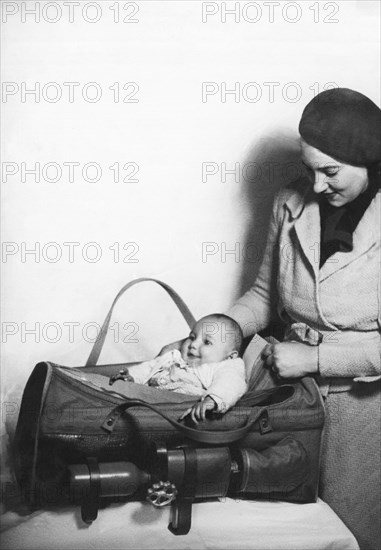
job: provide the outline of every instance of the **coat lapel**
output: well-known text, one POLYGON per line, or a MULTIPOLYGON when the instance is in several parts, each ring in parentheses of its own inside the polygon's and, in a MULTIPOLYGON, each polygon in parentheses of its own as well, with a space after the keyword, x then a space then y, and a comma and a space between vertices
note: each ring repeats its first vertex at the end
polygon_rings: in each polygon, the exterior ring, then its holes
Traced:
POLYGON ((294 225, 296 234, 302 249, 312 268, 317 280, 323 281, 355 260, 374 246, 376 242, 380 239, 381 193, 379 191, 364 214, 353 234, 353 250, 350 252, 338 252, 331 256, 319 271, 320 255, 320 216, 318 203, 315 198, 312 187, 308 186, 304 195, 298 193, 292 195, 286 204, 292 216, 296 220, 294 225))

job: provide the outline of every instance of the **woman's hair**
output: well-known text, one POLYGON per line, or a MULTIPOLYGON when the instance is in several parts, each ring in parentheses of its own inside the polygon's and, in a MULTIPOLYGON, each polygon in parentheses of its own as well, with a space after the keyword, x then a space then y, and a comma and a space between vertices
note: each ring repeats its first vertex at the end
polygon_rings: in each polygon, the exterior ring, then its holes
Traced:
POLYGON ((374 186, 378 188, 381 188, 381 162, 379 162, 367 167, 368 177, 369 182, 370 186, 374 186))

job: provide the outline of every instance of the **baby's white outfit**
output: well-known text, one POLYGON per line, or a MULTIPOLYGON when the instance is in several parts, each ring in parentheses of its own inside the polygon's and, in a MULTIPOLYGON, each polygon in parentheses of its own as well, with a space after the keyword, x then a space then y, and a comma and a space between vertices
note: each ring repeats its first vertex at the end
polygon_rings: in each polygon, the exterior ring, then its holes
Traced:
POLYGON ((128 368, 129 373, 136 383, 145 384, 167 390, 204 397, 211 396, 216 402, 218 412, 225 412, 234 405, 247 390, 244 361, 240 358, 228 359, 219 362, 207 363, 191 368, 182 357, 179 350, 173 350, 152 360, 141 363, 128 368))

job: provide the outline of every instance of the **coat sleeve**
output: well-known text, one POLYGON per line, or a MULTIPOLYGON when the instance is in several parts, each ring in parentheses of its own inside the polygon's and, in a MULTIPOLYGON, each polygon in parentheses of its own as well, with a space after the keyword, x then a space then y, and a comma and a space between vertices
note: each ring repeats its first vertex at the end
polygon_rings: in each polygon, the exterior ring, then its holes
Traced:
POLYGON ((351 343, 343 344, 328 341, 319 345, 318 352, 318 365, 320 374, 324 377, 355 377, 355 381, 362 382, 370 382, 375 380, 381 378, 381 335, 379 331, 366 334, 363 339, 357 339, 351 343))
POLYGON ((224 413, 233 406, 247 390, 247 386, 245 378, 245 368, 243 360, 240 358, 235 359, 229 359, 220 363, 215 365, 211 384, 205 393, 205 396, 210 396, 216 401, 218 412, 224 413))
POLYGON ((279 229, 281 220, 283 202, 279 193, 274 202, 266 246, 261 266, 258 275, 252 288, 243 295, 226 313, 238 322, 242 329, 245 337, 254 334, 268 326, 276 317, 277 289, 276 281, 278 270, 278 253, 279 229))

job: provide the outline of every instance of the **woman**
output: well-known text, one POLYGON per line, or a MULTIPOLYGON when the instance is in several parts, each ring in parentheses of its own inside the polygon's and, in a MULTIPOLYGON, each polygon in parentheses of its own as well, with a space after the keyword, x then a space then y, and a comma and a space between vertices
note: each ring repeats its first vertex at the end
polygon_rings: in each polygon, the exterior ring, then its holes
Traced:
POLYGON ((329 504, 354 534, 362 550, 379 550, 381 546, 380 531, 380 443, 381 336, 380 228, 381 206, 380 179, 381 151, 381 110, 367 97, 350 89, 338 88, 318 94, 305 108, 300 123, 302 161, 305 165, 310 181, 303 180, 282 190, 275 200, 265 256, 254 286, 236 302, 227 313, 239 323, 246 337, 260 331, 280 316, 286 326, 284 342, 267 346, 264 352, 267 366, 280 378, 294 378, 315 374, 326 402, 326 423, 323 443, 320 488, 320 497, 329 504))
POLYGON ((312 183, 301 182, 280 192, 275 201, 265 257, 254 285, 227 313, 239 323, 246 336, 259 331, 269 325, 277 312, 287 327, 284 342, 266 347, 266 363, 278 377, 287 378, 316 374, 326 402, 326 423, 323 446, 320 495, 334 510, 354 534, 362 550, 380 549, 380 434, 381 340, 380 227, 381 205, 380 179, 381 143, 381 110, 367 97, 349 89, 339 88, 323 92, 314 98, 304 110, 300 125, 302 159, 312 183))

